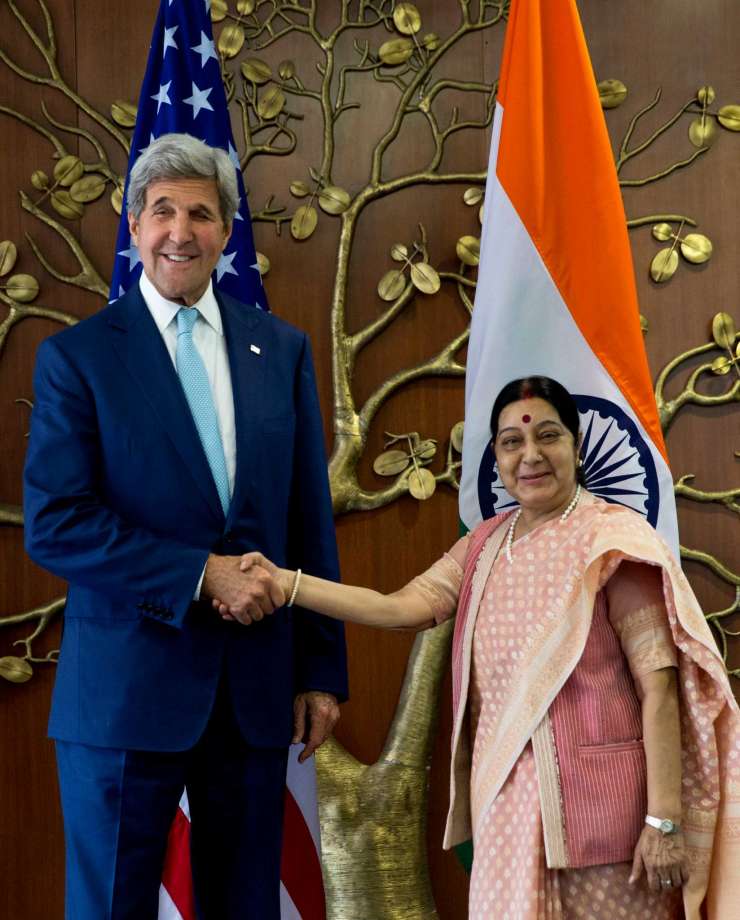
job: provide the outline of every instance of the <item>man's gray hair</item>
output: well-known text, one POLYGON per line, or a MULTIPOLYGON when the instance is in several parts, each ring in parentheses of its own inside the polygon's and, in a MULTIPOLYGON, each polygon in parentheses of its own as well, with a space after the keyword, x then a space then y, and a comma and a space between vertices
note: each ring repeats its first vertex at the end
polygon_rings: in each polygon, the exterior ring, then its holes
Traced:
POLYGON ((128 211, 138 219, 145 205, 147 187, 156 181, 190 178, 214 179, 217 186, 221 215, 225 225, 230 226, 238 209, 239 197, 235 166, 224 149, 209 146, 193 136, 182 133, 170 133, 161 136, 150 144, 136 161, 131 170, 127 195, 128 211))

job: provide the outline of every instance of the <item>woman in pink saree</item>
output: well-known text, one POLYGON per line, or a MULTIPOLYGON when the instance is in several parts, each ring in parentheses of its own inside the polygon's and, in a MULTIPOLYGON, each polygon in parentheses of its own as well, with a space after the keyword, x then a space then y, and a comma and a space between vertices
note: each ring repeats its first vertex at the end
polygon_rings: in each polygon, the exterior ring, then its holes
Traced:
POLYGON ((473 837, 474 854, 468 915, 475 920, 567 920, 585 918, 728 920, 740 917, 740 719, 723 664, 696 599, 670 550, 639 514, 590 495, 580 483, 578 413, 572 397, 555 380, 535 377, 511 382, 499 395, 492 410, 493 447, 501 480, 520 508, 484 521, 423 574, 390 596, 276 568, 257 553, 244 557, 243 567, 261 563, 275 575, 289 599, 329 616, 386 628, 431 626, 457 614, 453 646, 453 725, 450 811, 445 836, 446 848, 473 837))

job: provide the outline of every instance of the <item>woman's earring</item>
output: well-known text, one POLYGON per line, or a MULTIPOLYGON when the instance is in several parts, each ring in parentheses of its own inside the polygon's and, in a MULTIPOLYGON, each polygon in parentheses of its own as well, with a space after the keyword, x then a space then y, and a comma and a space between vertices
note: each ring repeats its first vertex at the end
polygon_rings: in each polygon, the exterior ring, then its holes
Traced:
POLYGON ((579 457, 576 464, 578 468, 582 468, 583 466, 583 462, 582 458, 579 457))

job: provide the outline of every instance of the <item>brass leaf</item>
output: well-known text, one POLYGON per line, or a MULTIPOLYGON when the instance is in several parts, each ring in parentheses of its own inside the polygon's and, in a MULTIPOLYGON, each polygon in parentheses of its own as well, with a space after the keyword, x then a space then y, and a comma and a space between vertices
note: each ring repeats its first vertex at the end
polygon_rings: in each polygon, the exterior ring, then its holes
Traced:
POLYGON ((73 200, 69 192, 63 189, 51 192, 51 202, 53 207, 60 215, 66 219, 73 220, 81 218, 84 212, 83 205, 73 200))
POLYGON ((238 13, 243 16, 250 15, 255 11, 256 0, 237 0, 237 4, 236 4, 238 13))
POLYGON ((430 264, 423 262, 418 262, 411 265, 411 281, 418 290, 425 294, 435 294, 440 288, 441 284, 439 276, 436 270, 430 264))
POLYGON ((712 104, 716 98, 716 94, 714 88, 708 85, 704 85, 697 92, 697 98, 700 103, 707 106, 712 104))
POLYGON ((464 422, 462 421, 455 424, 452 429, 450 435, 450 439, 453 449, 458 453, 462 453, 463 446, 464 422))
POLYGON ((381 45, 378 54, 382 63, 389 66, 393 66, 405 63, 412 56, 414 49, 414 45, 412 40, 407 38, 397 38, 388 41, 381 45))
POLYGON ((711 367, 712 372, 718 375, 726 375, 730 370, 732 366, 732 361, 726 357, 719 357, 713 361, 711 367))
POLYGON ((257 263, 259 272, 261 276, 265 276, 270 270, 271 264, 267 256, 257 250, 256 255, 257 263))
POLYGON ((293 237, 297 240, 304 240, 310 237, 313 233, 317 225, 318 218, 318 214, 315 208, 309 205, 303 205, 297 209, 291 221, 290 229, 293 237))
POLYGON ((84 175, 84 166, 80 158, 74 155, 67 155, 59 160, 54 167, 54 177, 57 183, 62 186, 68 188, 84 175))
POLYGON ((283 81, 287 81, 293 78, 296 70, 295 63, 291 60, 284 60, 279 64, 278 69, 279 76, 283 81))
POLYGON ((222 21, 226 17, 228 10, 228 6, 226 0, 211 0, 211 19, 214 23, 222 21))
POLYGON ((133 103, 123 100, 115 100, 111 106, 111 115, 114 121, 119 125, 125 128, 130 128, 135 126, 137 114, 137 106, 133 103))
POLYGON ((435 456, 437 448, 437 440, 429 439, 421 442, 413 452, 416 457, 424 462, 428 462, 435 456))
POLYGON ((104 193, 107 181, 105 177, 99 174, 89 174, 78 180, 70 187, 70 196, 74 202, 85 203, 96 200, 104 193))
POLYGON ((717 116, 718 120, 723 127, 735 132, 740 131, 740 105, 730 104, 721 107, 718 112, 717 116))
POLYGON ((412 35, 419 31, 421 24, 421 16, 416 6, 409 2, 401 2, 396 5, 393 14, 393 18, 396 29, 401 33, 405 35, 412 35))
POLYGON ((282 91, 274 84, 267 88, 257 104, 257 112, 260 117, 265 120, 269 120, 275 118, 283 108, 286 102, 286 98, 282 91))
POLYGON ((714 316, 712 323, 712 335, 717 345, 722 348, 731 349, 734 343, 736 332, 734 321, 731 315, 725 312, 720 312, 714 316))
POLYGON ((471 187, 466 189, 463 196, 464 203, 469 206, 474 206, 480 203, 483 198, 483 189, 476 187, 471 187))
POLYGON ((121 184, 118 184, 112 193, 110 199, 111 205, 115 212, 120 216, 122 212, 123 202, 123 188, 121 184))
POLYGON ((289 186, 291 194, 297 197, 304 197, 310 194, 310 188, 306 183, 300 180, 294 180, 289 186))
POLYGON ((655 239, 661 241, 665 241, 669 239, 673 236, 673 229, 669 223, 658 223, 652 229, 652 233, 655 239))
POLYGON ((478 214, 479 223, 482 225, 483 224, 484 210, 484 204, 481 204, 478 214))
POLYGON ((430 51, 435 51, 439 47, 440 43, 439 36, 434 33, 428 33, 423 36, 421 44, 430 51))
POLYGON ((660 283, 668 281, 674 274, 678 266, 678 254, 674 249, 666 248, 659 251, 652 261, 650 268, 650 274, 652 278, 656 283, 660 283))
POLYGON ((218 49, 220 54, 227 59, 232 59, 240 52, 245 40, 245 33, 243 27, 237 23, 230 23, 223 27, 218 39, 218 49))
POLYGON ((349 205, 350 201, 350 194, 345 190, 336 186, 326 186, 321 191, 319 195, 319 204, 324 211, 330 214, 337 215, 343 213, 349 205))
POLYGON ((456 248, 457 255, 461 262, 472 267, 478 265, 480 260, 480 239, 473 236, 466 235, 462 237, 457 241, 456 248))
POLYGON ((647 334, 649 330, 649 326, 648 319, 641 313, 639 317, 640 321, 640 326, 643 336, 647 334))
POLYGON ((13 268, 17 260, 17 248, 13 241, 9 240, 0 241, 0 277, 8 274, 13 268))
POLYGON ((13 683, 23 683, 29 680, 33 674, 33 670, 31 664, 24 659, 13 656, 0 657, 0 676, 13 683))
POLYGON ((396 476, 405 470, 411 461, 409 455, 403 451, 399 450, 387 450, 379 455, 373 463, 373 469, 376 474, 383 476, 396 476))
POLYGON ((692 122, 689 128, 689 137, 692 144, 698 148, 706 147, 710 146, 717 134, 716 122, 712 116, 707 115, 703 118, 699 117, 692 122))
POLYGON ((42 191, 48 188, 49 183, 49 179, 46 173, 41 170, 35 170, 31 176, 31 183, 36 190, 42 191))
POLYGON ((6 292, 13 300, 23 303, 28 303, 33 301, 39 293, 39 286, 38 282, 33 276, 26 274, 18 274, 10 277, 6 285, 6 292))
POLYGON ((378 295, 385 301, 394 301, 401 295, 405 288, 406 284, 406 280, 402 271, 397 269, 392 269, 385 274, 380 280, 377 287, 378 295))
POLYGON ((603 109, 610 109, 615 108, 622 104, 626 98, 628 93, 627 89, 624 83, 617 79, 606 79, 597 84, 601 105, 603 109))
POLYGON ((436 481, 434 476, 429 469, 416 469, 408 476, 409 491, 414 498, 418 500, 425 500, 430 498, 436 489, 436 481))
POLYGON ((246 79, 255 84, 263 84, 268 82, 272 77, 272 72, 270 66, 265 62, 259 59, 251 58, 242 62, 240 69, 242 74, 246 79))
POLYGON ((712 256, 713 248, 711 241, 705 235, 697 233, 690 233, 681 242, 681 251, 685 259, 690 262, 696 264, 701 264, 709 260, 712 256))
POLYGON ((408 249, 403 243, 395 243, 392 247, 390 253, 392 260, 400 262, 405 262, 408 258, 408 249))

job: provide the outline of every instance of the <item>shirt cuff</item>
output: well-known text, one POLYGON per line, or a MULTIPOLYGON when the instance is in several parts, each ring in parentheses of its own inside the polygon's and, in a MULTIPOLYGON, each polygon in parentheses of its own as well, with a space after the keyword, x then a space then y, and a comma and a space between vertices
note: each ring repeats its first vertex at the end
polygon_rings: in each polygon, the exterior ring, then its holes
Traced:
POLYGON ((199 601, 203 581, 205 574, 207 563, 204 566, 196 587, 193 598, 194 601, 199 601))

